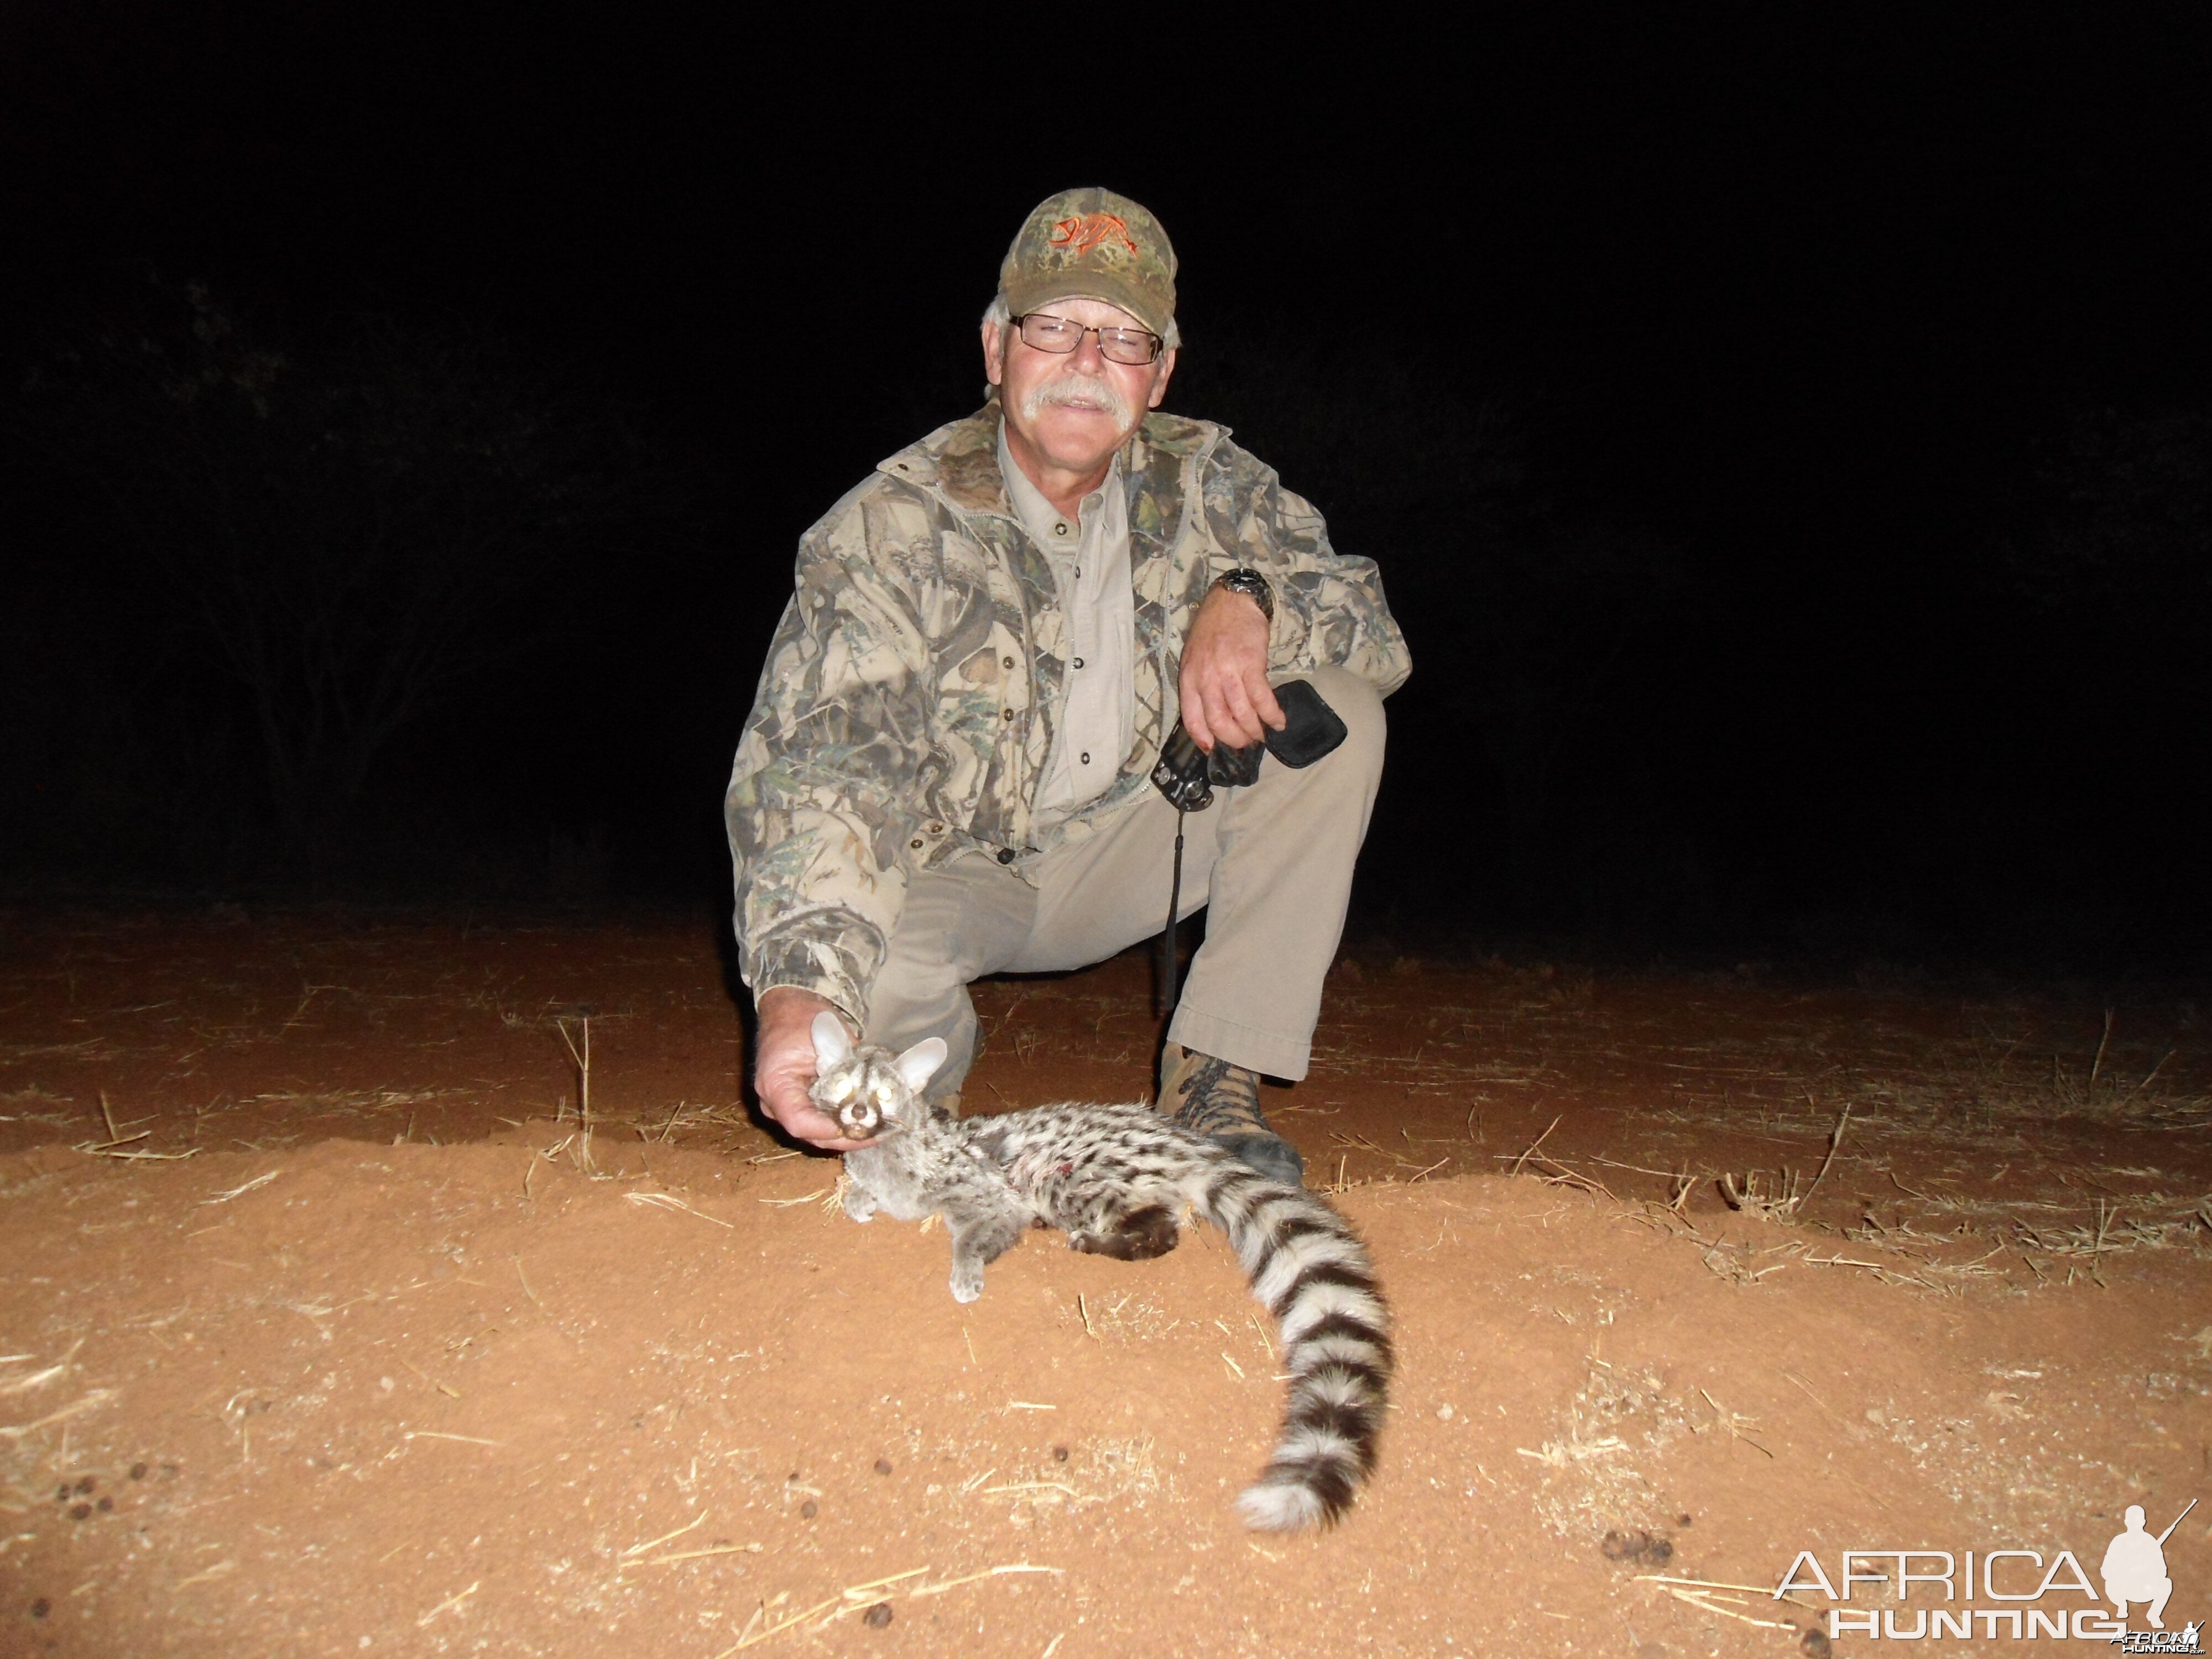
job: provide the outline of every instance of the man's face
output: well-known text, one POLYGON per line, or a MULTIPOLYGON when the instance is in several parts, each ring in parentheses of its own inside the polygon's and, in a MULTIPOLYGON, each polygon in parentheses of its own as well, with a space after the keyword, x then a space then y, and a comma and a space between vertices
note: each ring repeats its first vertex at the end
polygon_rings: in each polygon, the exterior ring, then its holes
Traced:
MULTIPOLYGON (((1152 364, 1131 365, 1109 362, 1100 353, 1096 336, 1085 335, 1074 352, 1057 354, 1037 350, 1024 343, 1018 329, 986 324, 981 333, 988 379, 1000 389, 1012 447, 1050 467, 1081 475, 1100 469, 1133 431, 1146 410, 1164 399, 1176 355, 1168 350, 1152 364)), ((1130 314, 1102 301, 1068 298, 1037 308, 1088 327, 1143 328, 1130 314)))

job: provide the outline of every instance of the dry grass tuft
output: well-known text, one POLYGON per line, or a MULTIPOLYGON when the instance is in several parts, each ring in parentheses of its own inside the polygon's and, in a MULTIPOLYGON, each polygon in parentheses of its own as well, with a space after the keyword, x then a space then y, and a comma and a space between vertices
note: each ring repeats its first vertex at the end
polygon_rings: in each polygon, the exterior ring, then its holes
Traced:
POLYGON ((733 1228, 735 1224, 706 1213, 675 1195, 661 1192, 633 1191, 623 1195, 631 1203, 683 1212, 726 1228, 733 1228))
MULTIPOLYGON (((1798 1219, 1804 1207, 1832 1165, 1850 1119, 1850 1107, 1846 1103, 1835 1122, 1823 1160, 1810 1182, 1800 1188, 1798 1175, 1784 1166, 1778 1186, 1763 1193, 1761 1178, 1755 1171, 1747 1175, 1740 1187, 1731 1174, 1723 1174, 1718 1185, 1730 1208, 1771 1222, 1790 1223, 1798 1219)), ((1679 1210, 1684 1194, 1678 1193, 1674 1207, 1679 1210)), ((1807 1091, 1808 1104, 1813 1103, 1810 1091, 1807 1091)))

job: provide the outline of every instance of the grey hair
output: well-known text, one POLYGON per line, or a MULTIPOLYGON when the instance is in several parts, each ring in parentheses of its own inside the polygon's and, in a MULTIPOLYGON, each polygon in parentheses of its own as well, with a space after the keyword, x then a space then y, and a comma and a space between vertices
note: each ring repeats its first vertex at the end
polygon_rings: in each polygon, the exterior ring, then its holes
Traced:
MULTIPOLYGON (((1001 290, 994 299, 981 319, 984 325, 997 325, 1003 331, 1012 320, 1010 306, 1005 293, 1001 290)), ((1177 320, 1171 315, 1167 321, 1163 337, 1164 351, 1178 350, 1182 343, 1177 320)))

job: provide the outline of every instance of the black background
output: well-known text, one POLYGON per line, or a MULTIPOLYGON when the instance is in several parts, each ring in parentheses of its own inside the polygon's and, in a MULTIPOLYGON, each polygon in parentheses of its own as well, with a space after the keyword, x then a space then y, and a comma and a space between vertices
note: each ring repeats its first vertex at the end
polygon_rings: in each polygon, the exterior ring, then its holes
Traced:
POLYGON ((1385 13, 1326 27, 1293 12, 1231 32, 1127 12, 1037 24, 994 15, 781 17, 675 9, 20 4, 0 24, 8 372, 16 381, 118 317, 179 316, 186 283, 301 359, 368 325, 489 343, 588 419, 617 410, 648 481, 629 524, 556 560, 511 614, 520 649, 458 685, 384 750, 343 838, 308 850, 256 815, 248 767, 179 763, 178 728, 251 731, 161 586, 40 450, 37 400, 19 398, 5 510, 14 611, 5 832, 19 889, 90 883, 665 896, 716 905, 727 887, 718 798, 801 531, 882 457, 980 400, 973 332, 1006 242, 1031 204, 1069 183, 1104 182, 1151 205, 1178 243, 1188 352, 1170 407, 1222 420, 1329 516, 1339 549, 1376 557, 1413 646, 1416 677, 1393 702, 1393 760, 1360 884, 1358 926, 1432 942, 1532 928, 1649 948, 2161 962, 2197 957, 2212 892, 2203 856, 2211 362, 2205 13, 2197 6, 1519 9, 1432 33, 1385 13))

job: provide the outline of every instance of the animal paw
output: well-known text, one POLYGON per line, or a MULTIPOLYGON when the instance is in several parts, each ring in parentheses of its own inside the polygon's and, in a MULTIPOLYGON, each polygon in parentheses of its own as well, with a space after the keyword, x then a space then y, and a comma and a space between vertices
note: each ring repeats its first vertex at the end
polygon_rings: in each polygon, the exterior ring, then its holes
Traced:
POLYGON ((865 1224, 872 1220, 878 1208, 878 1201, 873 1196, 862 1192, 857 1188, 848 1188, 842 1198, 843 1208, 849 1218, 858 1223, 865 1224))
POLYGON ((950 1280, 951 1292, 957 1302, 963 1304, 972 1303, 980 1297, 983 1288, 983 1274, 981 1267, 969 1267, 963 1264, 955 1267, 950 1280))

